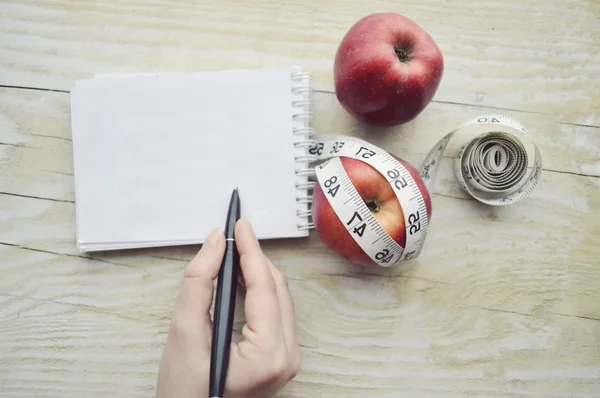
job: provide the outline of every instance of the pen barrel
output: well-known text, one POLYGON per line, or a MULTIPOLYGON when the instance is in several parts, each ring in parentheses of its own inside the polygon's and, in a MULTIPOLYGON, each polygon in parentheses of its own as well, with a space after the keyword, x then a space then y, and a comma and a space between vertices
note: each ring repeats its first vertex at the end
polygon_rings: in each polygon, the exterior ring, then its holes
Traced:
POLYGON ((209 393, 209 397, 223 397, 227 373, 229 362, 236 294, 239 270, 239 254, 236 249, 234 240, 227 240, 226 245, 225 252, 218 277, 214 312, 210 367, 209 393))

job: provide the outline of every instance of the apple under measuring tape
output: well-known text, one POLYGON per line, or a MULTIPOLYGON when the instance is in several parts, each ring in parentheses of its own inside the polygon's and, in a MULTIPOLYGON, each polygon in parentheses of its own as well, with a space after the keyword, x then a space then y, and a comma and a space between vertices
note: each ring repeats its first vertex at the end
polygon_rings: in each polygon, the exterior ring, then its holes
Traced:
MULTIPOLYGON (((316 181, 334 212, 357 244, 377 265, 385 267, 393 266, 419 256, 423 249, 428 231, 429 217, 424 197, 408 169, 390 153, 361 139, 340 135, 314 135, 308 151, 317 163, 314 169, 316 181), (352 183, 342 164, 341 157, 351 158, 367 163, 385 177, 401 206, 404 219, 406 242, 403 246, 394 240, 376 219, 352 183)), ((460 186, 474 198, 486 204, 498 206, 517 202, 530 194, 540 179, 542 170, 541 155, 530 134, 520 123, 503 115, 487 114, 471 119, 443 137, 428 153, 420 169, 420 175, 428 190, 432 190, 445 150, 452 139, 459 142, 459 150, 452 155, 454 175, 460 186)))

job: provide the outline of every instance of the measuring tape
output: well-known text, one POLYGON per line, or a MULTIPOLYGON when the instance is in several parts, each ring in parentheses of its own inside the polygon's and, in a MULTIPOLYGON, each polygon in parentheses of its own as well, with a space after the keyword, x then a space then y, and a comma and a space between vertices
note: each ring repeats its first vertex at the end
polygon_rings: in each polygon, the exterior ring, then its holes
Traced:
MULTIPOLYGON (((423 195, 406 167, 386 151, 361 139, 345 136, 315 135, 308 149, 315 161, 325 161, 315 166, 316 181, 334 211, 358 245, 377 264, 386 268, 418 257, 422 251, 427 233, 429 216, 423 195), (375 218, 348 177, 341 161, 342 157, 357 159, 370 165, 386 178, 401 206, 404 216, 406 242, 404 247, 392 239, 375 218)), ((474 198, 489 205, 505 205, 517 202, 532 193, 541 176, 541 155, 527 130, 515 120, 501 115, 490 114, 479 116, 466 122, 442 138, 427 155, 419 172, 427 188, 431 192, 444 153, 449 143, 453 138, 459 142, 460 148, 453 157, 453 172, 461 187, 474 198)))
POLYGON ((428 154, 420 171, 421 176, 429 189, 433 186, 442 155, 453 137, 461 143, 460 148, 454 156, 453 168, 455 176, 461 187, 474 198, 489 205, 507 205, 520 201, 531 193, 541 178, 542 164, 541 154, 530 134, 520 123, 513 119, 502 115, 492 114, 479 116, 466 122, 440 140, 428 154))

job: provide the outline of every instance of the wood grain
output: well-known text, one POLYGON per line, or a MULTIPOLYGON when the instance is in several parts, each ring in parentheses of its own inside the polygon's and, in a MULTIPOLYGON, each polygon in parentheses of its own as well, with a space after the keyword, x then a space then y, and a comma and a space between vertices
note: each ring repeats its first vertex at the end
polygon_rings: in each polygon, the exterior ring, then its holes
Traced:
MULTIPOLYGON (((284 396, 346 395, 413 396, 533 396, 593 396, 597 390, 599 321, 547 313, 534 316, 459 303, 448 296, 448 284, 417 278, 344 277, 313 274, 311 278, 296 277, 292 269, 285 268, 296 301, 304 370, 287 388, 284 396)), ((71 259, 46 253, 23 254, 19 248, 5 248, 0 251, 3 258, 11 259, 21 271, 11 273, 17 277, 1 285, 2 337, 3 369, 10 369, 9 375, 0 371, 0 380, 11 396, 150 396, 173 299, 172 282, 141 270, 120 266, 92 267, 93 262, 71 259), (138 286, 138 294, 132 294, 132 286, 138 286), (20 297, 13 286, 28 296, 20 297)))
MULTIPOLYGON (((164 328, 168 326, 168 320, 161 320, 154 317, 137 318, 82 304, 68 304, 46 299, 34 299, 23 296, 0 293, 0 314, 3 320, 0 330, 2 341, 0 352, 2 366, 0 372, 1 397, 47 397, 51 396, 74 397, 78 396, 93 397, 111 396, 132 397, 145 397, 153 395, 157 362, 164 343, 164 328)), ((94 283, 92 275, 88 281, 94 283)), ((4 251, 3 255, 12 255, 4 251)))
MULTIPOLYGON (((427 153, 439 139, 467 120, 480 114, 500 112, 505 115, 517 119, 529 129, 543 156, 543 167, 546 172, 570 173, 590 177, 600 176, 600 128, 553 121, 544 115, 512 111, 500 111, 490 108, 435 103, 430 105, 419 118, 400 127, 390 128, 375 128, 358 124, 342 109, 334 95, 329 93, 315 92, 313 97, 317 111, 314 127, 321 134, 342 134, 365 139, 419 166, 427 153), (565 157, 565 146, 570 154, 565 157)), ((74 201, 72 147, 70 126, 69 95, 64 93, 30 91, 0 88, 0 118, 6 132, 3 136, 4 146, 0 147, 5 154, 2 158, 5 166, 0 172, 0 183, 3 192, 40 197, 62 201, 74 201)), ((457 150, 456 142, 452 141, 446 153, 448 157, 457 150)))
MULTIPOLYGON (((579 133, 581 142, 598 142, 597 129, 545 121, 542 115, 528 115, 529 124, 539 127, 542 150, 549 165, 538 188, 529 199, 508 208, 488 208, 468 198, 455 184, 447 160, 434 192, 434 215, 426 249, 410 270, 401 275, 396 269, 365 271, 349 265, 325 248, 314 232, 309 239, 264 242, 265 251, 288 276, 296 302, 303 356, 303 371, 287 389, 284 396, 347 395, 410 396, 487 396, 510 395, 561 396, 574 391, 583 396, 594 396, 600 369, 598 291, 600 276, 595 267, 600 241, 599 219, 591 210, 600 206, 596 176, 576 174, 594 161, 596 145, 571 145, 578 161, 563 157, 554 140, 564 140, 563 147, 579 133)), ((22 297, 38 302, 65 305, 135 323, 152 322, 155 334, 141 334, 131 349, 131 357, 158 361, 157 340, 165 333, 181 270, 198 247, 171 248, 88 254, 78 253, 74 246, 74 214, 71 147, 68 119, 60 116, 68 113, 67 94, 5 90, 0 97, 4 141, 8 144, 2 157, 1 182, 10 192, 0 196, 0 257, 7 260, 0 283, 0 293, 15 300, 22 297), (28 114, 17 110, 36 109, 28 114)), ((428 110, 427 118, 399 129, 366 132, 346 117, 331 94, 316 94, 317 125, 322 131, 345 133, 383 143, 416 164, 435 141, 436 123, 451 126, 476 111, 455 105, 439 104, 428 110)), ((144 381, 147 388, 139 390, 139 395, 150 394, 153 371, 136 373, 129 362, 120 365, 132 372, 124 382, 128 386, 144 381)), ((58 376, 56 390, 74 396, 95 386, 84 381, 68 390, 58 376)), ((97 355, 97 378, 112 377, 110 370, 102 374, 102 365, 113 368, 109 360, 97 355)), ((12 338, 22 354, 32 353, 26 339, 16 332, 12 338)), ((103 345, 106 356, 121 341, 112 334, 103 345)), ((121 394, 117 387, 108 383, 97 394, 121 394)), ((65 341, 78 341, 72 329, 64 329, 65 341)), ((24 380, 11 384, 12 392, 27 388, 24 380)), ((85 365, 89 360, 82 356, 72 366, 85 365)))
MULTIPOLYGON (((364 270, 351 265, 325 247, 314 231, 307 239, 264 241, 263 249, 288 278, 296 306, 303 369, 279 396, 292 397, 600 397, 600 215, 600 3, 592 0, 498 1, 402 1, 348 2, 287 0, 203 2, 154 0, 96 1, 33 0, 0 2, 0 96, 0 397, 153 397, 158 364, 183 269, 199 246, 161 248, 86 254, 75 250, 75 212, 68 90, 76 79, 110 71, 201 70, 303 65, 315 78, 316 128, 321 134, 343 134, 364 138, 417 165, 439 139, 468 118, 495 111, 520 120, 532 133, 542 153, 544 168, 540 185, 528 199, 509 207, 491 208, 472 200, 456 185, 446 157, 433 194, 433 216, 424 252, 405 273, 397 269, 364 270), (379 11, 396 11, 409 16, 430 32, 445 54, 446 72, 436 98, 418 118, 400 128, 376 129, 356 123, 337 103, 332 86, 332 58, 343 34, 360 16, 379 11)), ((243 314, 236 314, 236 331, 243 325, 243 314)))
POLYGON ((474 0, 463 1, 409 0, 400 3, 389 0, 370 2, 301 1, 291 0, 204 2, 173 2, 162 0, 90 1, 39 0, 25 2, 5 1, 0 4, 0 58, 0 84, 69 90, 76 78, 88 77, 96 72, 166 70, 208 70, 300 64, 312 72, 319 87, 332 91, 333 59, 340 40, 353 23, 367 14, 382 11, 399 12, 411 18, 432 35, 445 56, 445 73, 436 100, 539 112, 573 122, 597 126, 600 70, 600 3, 593 0, 549 0, 523 3, 519 0, 482 2, 474 0))
MULTIPOLYGON (((543 179, 544 184, 531 198, 508 209, 487 208, 473 201, 438 195, 434 196, 434 215, 425 251, 406 275, 438 281, 454 280, 459 273, 464 283, 457 286, 455 299, 467 300, 467 304, 478 305, 530 314, 559 307, 559 312, 571 315, 600 318, 594 299, 599 297, 600 293, 595 292, 600 275, 596 276, 593 267, 600 243, 599 218, 589 212, 588 207, 597 208, 600 204, 595 188, 578 179, 558 174, 543 179), (566 194, 561 202, 551 197, 552 189, 543 187, 560 186, 570 189, 571 201, 566 194), (580 197, 587 201, 582 209, 580 197)), ((11 195, 0 195, 0 204, 11 211, 0 212, 0 242, 19 247, 68 255, 69 261, 88 256, 114 264, 146 268, 151 266, 164 267, 179 266, 190 259, 197 247, 182 248, 178 255, 167 254, 161 249, 153 250, 84 254, 78 253, 73 247, 75 225, 73 204, 18 197, 11 195), (145 253, 141 258, 136 252, 145 253)), ((300 261, 298 267, 291 267, 307 278, 323 273, 336 275, 359 276, 365 272, 348 265, 321 245, 315 235, 309 240, 264 242, 267 251, 286 269, 289 255, 293 262, 300 261), (309 258, 303 261, 298 258, 308 254, 309 258)), ((398 276, 398 269, 368 271, 377 275, 398 276)), ((455 287, 446 286, 449 296, 455 287)))

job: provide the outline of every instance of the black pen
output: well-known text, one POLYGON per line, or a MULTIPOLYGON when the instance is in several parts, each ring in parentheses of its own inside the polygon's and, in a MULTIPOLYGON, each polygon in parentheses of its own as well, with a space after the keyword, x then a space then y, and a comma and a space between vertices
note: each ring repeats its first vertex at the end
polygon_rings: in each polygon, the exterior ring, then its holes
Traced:
POLYGON ((224 232, 226 240, 226 247, 218 277, 216 293, 213 326, 209 383, 209 398, 222 398, 224 394, 225 384, 229 362, 233 323, 239 268, 239 255, 235 241, 234 232, 236 223, 240 217, 240 201, 237 187, 232 193, 224 232))

